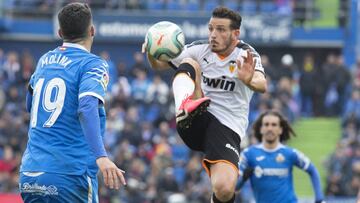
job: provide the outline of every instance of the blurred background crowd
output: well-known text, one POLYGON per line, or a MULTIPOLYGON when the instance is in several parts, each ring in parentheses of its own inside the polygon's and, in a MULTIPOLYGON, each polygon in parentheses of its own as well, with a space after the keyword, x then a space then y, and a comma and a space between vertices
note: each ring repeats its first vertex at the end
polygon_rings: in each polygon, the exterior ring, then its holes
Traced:
MULTIPOLYGON (((157 72, 150 69, 143 54, 134 51, 133 58, 127 61, 115 60, 118 56, 106 50, 96 53, 109 62, 110 81, 106 98, 107 122, 104 140, 109 154, 118 166, 126 171, 127 187, 118 191, 106 189, 100 182, 100 199, 102 203, 119 202, 137 203, 168 202, 186 198, 186 202, 200 203, 208 202, 211 192, 207 175, 201 166, 201 154, 189 150, 182 142, 175 129, 174 110, 171 83, 172 71, 157 72)), ((301 118, 324 117, 340 117, 342 133, 334 151, 324 163, 327 169, 326 184, 324 188, 326 196, 356 196, 360 187, 360 60, 349 66, 345 65, 341 52, 328 52, 322 61, 310 51, 300 57, 295 53, 287 53, 279 57, 274 58, 258 50, 267 76, 269 91, 263 94, 255 94, 251 103, 249 118, 250 125, 261 112, 267 109, 276 109, 283 113, 292 123, 301 118)), ((26 46, 20 52, 0 47, 0 193, 18 193, 18 172, 21 156, 26 144, 29 116, 25 109, 25 97, 28 81, 35 68, 37 59, 26 46)), ((88 0, 93 9, 105 10, 110 9, 157 10, 207 11, 212 9, 215 5, 222 4, 240 11, 249 12, 278 12, 284 15, 294 15, 294 20, 302 25, 308 16, 297 12, 310 12, 312 17, 318 15, 311 0, 298 1, 286 0, 259 0, 255 1, 239 0, 112 0, 106 1, 88 0)), ((61 5, 72 1, 40 0, 9 0, 4 2, 5 12, 11 12, 15 15, 31 15, 35 17, 53 14, 55 5, 61 5), (31 8, 40 12, 30 13, 31 8)), ((339 16, 339 27, 346 24, 345 14, 339 16)), ((340 2, 340 9, 348 9, 340 2)))

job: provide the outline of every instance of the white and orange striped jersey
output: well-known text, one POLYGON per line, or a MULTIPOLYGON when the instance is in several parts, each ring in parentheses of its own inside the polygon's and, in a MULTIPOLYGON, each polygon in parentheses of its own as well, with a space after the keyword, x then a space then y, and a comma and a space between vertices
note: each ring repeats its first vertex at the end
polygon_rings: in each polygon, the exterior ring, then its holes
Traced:
POLYGON ((205 96, 209 97, 211 101, 208 111, 214 115, 220 122, 234 131, 243 139, 245 135, 248 124, 249 104, 254 92, 238 79, 237 74, 238 68, 236 62, 237 57, 245 50, 249 50, 253 56, 255 61, 255 71, 259 71, 265 74, 262 66, 260 57, 256 50, 248 44, 240 41, 237 46, 230 55, 225 58, 221 59, 216 53, 212 52, 208 41, 203 41, 196 41, 188 45, 186 45, 182 53, 177 57, 171 60, 170 64, 176 67, 178 67, 184 58, 191 58, 197 61, 200 65, 202 73, 201 87, 205 96))

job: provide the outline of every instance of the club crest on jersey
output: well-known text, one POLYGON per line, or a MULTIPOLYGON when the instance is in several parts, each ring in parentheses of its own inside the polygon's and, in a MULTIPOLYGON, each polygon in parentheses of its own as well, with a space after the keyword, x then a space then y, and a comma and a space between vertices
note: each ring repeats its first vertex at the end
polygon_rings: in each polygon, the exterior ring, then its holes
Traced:
POLYGON ((237 65, 235 61, 230 61, 229 64, 229 70, 232 74, 233 73, 237 65))
POLYGON ((285 161, 285 157, 280 153, 279 153, 276 158, 276 162, 280 163, 285 161))
POLYGON ((109 82, 109 76, 107 72, 104 72, 101 79, 101 85, 103 86, 104 90, 106 90, 109 82))

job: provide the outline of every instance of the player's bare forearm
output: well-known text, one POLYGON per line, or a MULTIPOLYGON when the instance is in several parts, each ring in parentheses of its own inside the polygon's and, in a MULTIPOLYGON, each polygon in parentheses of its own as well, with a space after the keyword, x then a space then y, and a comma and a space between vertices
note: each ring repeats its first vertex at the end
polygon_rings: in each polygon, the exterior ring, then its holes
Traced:
POLYGON ((255 71, 253 76, 251 80, 247 85, 250 89, 256 92, 258 92, 262 93, 266 92, 267 88, 267 82, 265 77, 264 74, 258 71, 255 71))
POLYGON ((147 58, 150 65, 154 70, 163 71, 161 70, 166 70, 170 68, 170 64, 169 66, 168 62, 158 60, 153 57, 148 53, 145 54, 147 54, 147 58))

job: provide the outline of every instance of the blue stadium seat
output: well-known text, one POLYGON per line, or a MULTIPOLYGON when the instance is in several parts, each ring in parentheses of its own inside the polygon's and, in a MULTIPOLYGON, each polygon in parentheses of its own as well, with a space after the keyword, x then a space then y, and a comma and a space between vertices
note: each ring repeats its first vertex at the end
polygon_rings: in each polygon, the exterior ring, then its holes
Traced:
POLYGON ((260 12, 265 13, 271 13, 276 12, 277 8, 276 4, 272 2, 262 2, 260 5, 260 12))
POLYGON ((204 10, 207 11, 211 11, 215 8, 220 5, 220 2, 217 0, 207 0, 204 4, 204 10))
POLYGON ((241 8, 240 10, 242 14, 253 14, 257 12, 256 3, 251 1, 245 1, 241 4, 241 8))
POLYGON ((158 11, 159 10, 163 10, 165 6, 163 2, 164 1, 158 0, 148 0, 147 3, 147 9, 150 10, 158 11))
POLYGON ((192 2, 187 2, 189 3, 185 4, 184 10, 189 11, 198 11, 200 10, 200 6, 198 1, 190 1, 192 2))
POLYGON ((183 167, 176 166, 175 168, 174 166, 174 174, 176 182, 180 185, 182 185, 184 182, 186 173, 186 169, 183 167))
POLYGON ((173 1, 168 1, 166 4, 165 8, 168 10, 182 10, 182 6, 181 5, 178 1, 172 0, 173 1))
POLYGON ((239 5, 237 1, 238 0, 228 0, 224 2, 224 6, 236 11, 240 10, 239 9, 239 5))

